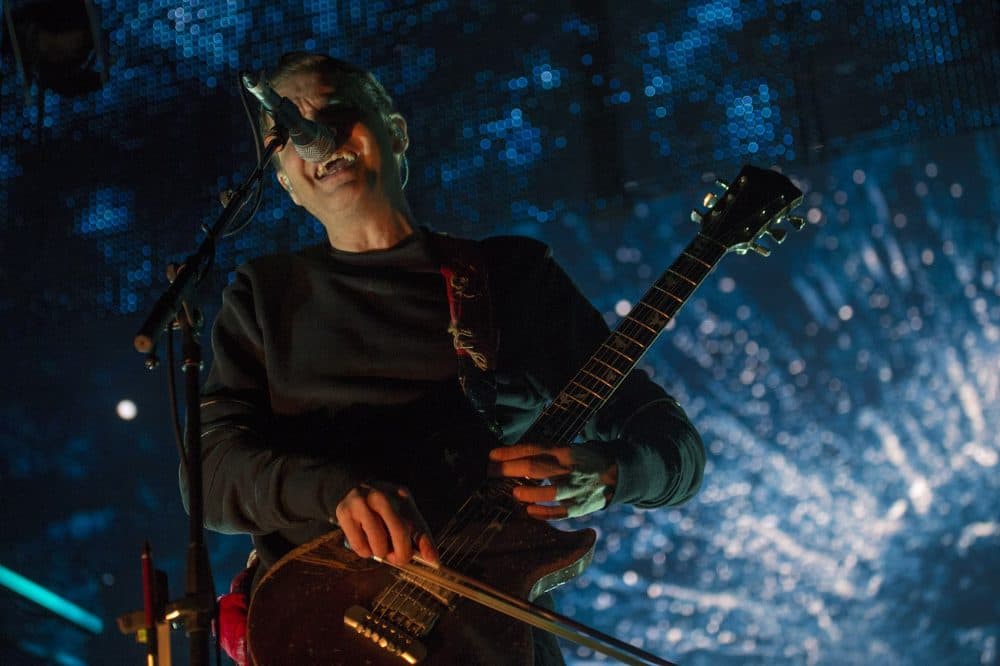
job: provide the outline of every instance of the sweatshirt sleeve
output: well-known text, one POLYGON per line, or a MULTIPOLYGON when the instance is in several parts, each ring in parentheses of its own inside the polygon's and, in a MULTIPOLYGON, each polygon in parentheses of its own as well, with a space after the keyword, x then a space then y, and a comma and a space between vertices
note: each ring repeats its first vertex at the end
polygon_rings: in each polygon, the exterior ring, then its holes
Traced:
MULTIPOLYGON (((346 463, 314 455, 290 452, 269 434, 272 417, 269 399, 264 336, 256 314, 253 284, 249 274, 241 270, 223 293, 223 302, 212 331, 213 363, 201 399, 203 489, 206 527, 219 532, 263 534, 316 521, 327 522, 339 501, 359 480, 346 463)), ((186 510, 188 479, 183 463, 179 472, 181 490, 186 510)))
MULTIPOLYGON (((618 389, 584 427, 583 445, 618 463, 618 483, 611 504, 627 503, 645 508, 678 505, 695 496, 701 484, 705 462, 705 454, 701 438, 679 404, 641 370, 636 369, 629 374, 618 389)), ((510 344, 519 348, 518 354, 529 360, 524 367, 530 382, 547 401, 556 396, 610 334, 607 324, 554 259, 546 246, 530 239, 505 239, 502 254, 508 261, 499 271, 501 280, 519 283, 517 303, 501 302, 500 320, 509 321, 515 316, 527 326, 521 330, 501 330, 501 345, 510 344), (522 258, 514 263, 509 260, 512 256, 522 258)))

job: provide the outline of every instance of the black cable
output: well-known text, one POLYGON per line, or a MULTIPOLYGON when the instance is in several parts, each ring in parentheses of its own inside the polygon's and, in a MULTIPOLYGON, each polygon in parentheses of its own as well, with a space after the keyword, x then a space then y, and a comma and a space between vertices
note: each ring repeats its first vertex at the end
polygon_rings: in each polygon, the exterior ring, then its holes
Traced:
MULTIPOLYGON (((237 75, 237 84, 243 108, 250 128, 256 154, 258 168, 265 169, 267 165, 262 164, 263 142, 259 134, 255 120, 249 104, 249 94, 243 85, 239 75, 237 75)), ((242 222, 221 234, 224 238, 238 234, 248 225, 258 212, 262 202, 263 192, 263 177, 257 183, 251 210, 242 222)))
POLYGON ((189 477, 188 462, 180 425, 179 405, 176 396, 176 389, 173 340, 173 324, 167 327, 166 343, 167 353, 167 379, 171 419, 175 441, 178 451, 180 460, 185 472, 185 477, 189 477))

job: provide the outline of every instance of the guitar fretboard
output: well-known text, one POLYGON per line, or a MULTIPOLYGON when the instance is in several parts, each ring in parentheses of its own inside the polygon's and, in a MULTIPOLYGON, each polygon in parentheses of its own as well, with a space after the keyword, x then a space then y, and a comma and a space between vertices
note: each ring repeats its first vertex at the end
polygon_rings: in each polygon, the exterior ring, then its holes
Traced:
POLYGON ((652 286, 532 425, 521 439, 526 442, 572 442, 597 410, 606 402, 675 315, 727 252, 727 248, 716 241, 699 234, 652 286))

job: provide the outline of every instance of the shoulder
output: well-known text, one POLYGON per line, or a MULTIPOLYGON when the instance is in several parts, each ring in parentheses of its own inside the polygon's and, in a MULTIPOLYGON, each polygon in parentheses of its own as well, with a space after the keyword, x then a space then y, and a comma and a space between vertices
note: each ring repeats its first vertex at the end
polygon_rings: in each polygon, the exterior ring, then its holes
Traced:
POLYGON ((269 283, 294 274, 314 269, 321 264, 325 254, 325 244, 311 246, 294 252, 278 253, 256 257, 241 265, 235 271, 237 282, 241 278, 255 285, 269 283))
POLYGON ((223 301, 253 303, 258 306, 275 301, 279 301, 314 282, 323 264, 323 246, 313 246, 294 252, 265 255, 254 258, 236 268, 223 292, 223 301))
POLYGON ((448 235, 434 232, 433 240, 445 253, 452 254, 459 252, 478 252, 491 273, 508 273, 512 271, 521 272, 533 266, 542 266, 551 256, 551 251, 548 245, 533 238, 516 235, 499 235, 477 240, 448 235))
POLYGON ((507 235, 487 237, 480 242, 484 250, 489 256, 510 261, 528 260, 541 261, 551 256, 551 251, 548 245, 536 239, 527 236, 507 235))

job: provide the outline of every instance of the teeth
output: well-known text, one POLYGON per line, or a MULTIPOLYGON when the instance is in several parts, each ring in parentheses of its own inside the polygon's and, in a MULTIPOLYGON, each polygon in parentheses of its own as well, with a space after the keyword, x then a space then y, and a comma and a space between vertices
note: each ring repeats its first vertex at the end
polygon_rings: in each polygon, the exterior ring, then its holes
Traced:
POLYGON ((316 172, 316 178, 324 178, 329 172, 332 166, 339 161, 342 161, 342 167, 348 167, 354 164, 358 158, 357 154, 349 151, 345 151, 335 153, 330 160, 323 164, 318 165, 316 172))

